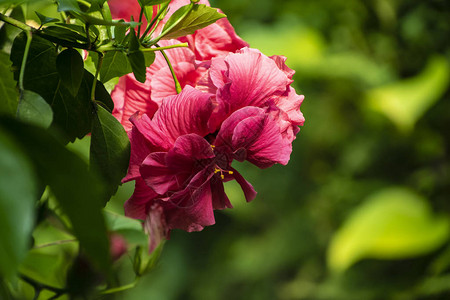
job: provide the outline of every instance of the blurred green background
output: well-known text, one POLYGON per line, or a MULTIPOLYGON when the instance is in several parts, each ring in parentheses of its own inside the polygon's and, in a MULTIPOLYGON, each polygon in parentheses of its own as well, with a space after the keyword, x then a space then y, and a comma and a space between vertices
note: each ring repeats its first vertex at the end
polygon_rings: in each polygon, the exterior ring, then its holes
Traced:
MULTIPOLYGON (((227 190, 235 208, 216 213, 216 224, 198 233, 190 233, 174 230, 157 267, 136 288, 117 296, 117 299, 346 299, 450 299, 450 245, 449 240, 450 204, 450 103, 449 99, 450 19, 450 2, 445 0, 318 0, 314 1, 298 0, 273 1, 269 0, 211 0, 212 6, 221 8, 243 38, 267 55, 280 54, 288 57, 287 64, 296 71, 294 88, 306 97, 301 109, 307 119, 294 144, 290 164, 261 170, 249 164, 235 165, 258 191, 258 197, 247 205, 237 185, 229 184, 227 190)), ((132 191, 132 185, 124 185, 111 207, 117 210, 132 191)), ((133 275, 123 271, 123 281, 130 281, 133 275)))

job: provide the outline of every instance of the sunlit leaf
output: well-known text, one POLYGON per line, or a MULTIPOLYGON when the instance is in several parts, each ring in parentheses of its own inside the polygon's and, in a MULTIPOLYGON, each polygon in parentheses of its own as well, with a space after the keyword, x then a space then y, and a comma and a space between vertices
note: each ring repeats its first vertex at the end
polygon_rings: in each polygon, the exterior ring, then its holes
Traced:
POLYGON ((440 99, 449 86, 450 72, 450 67, 446 58, 439 56, 433 56, 430 60, 426 67, 420 74, 415 77, 370 90, 367 95, 367 100, 370 107, 386 116, 402 131, 408 131, 412 130, 415 124, 426 112, 431 107, 440 99))
POLYGON ((59 5, 58 6, 58 11, 66 11, 81 12, 81 10, 78 4, 77 0, 58 0, 59 5))
POLYGON ((44 127, 44 128, 48 128, 52 122, 53 118, 53 112, 49 104, 38 94, 27 90, 23 90, 22 97, 19 103, 17 111, 17 118, 22 121, 27 122, 44 127))
POLYGON ((100 70, 100 78, 102 82, 106 82, 115 77, 120 77, 127 74, 133 72, 126 56, 123 52, 119 51, 110 51, 105 54, 103 61, 102 67, 100 70))
POLYGON ((210 7, 203 4, 195 4, 190 12, 180 21, 180 18, 190 9, 190 5, 187 5, 180 8, 172 15, 164 26, 162 33, 165 39, 172 39, 187 35, 192 34, 197 30, 205 27, 213 23, 222 18, 227 16, 221 13, 220 13, 215 9, 210 7), (177 24, 174 26, 172 25, 177 24))
POLYGON ((60 20, 55 18, 49 17, 46 16, 36 11, 35 13, 38 17, 40 21, 41 26, 46 24, 55 22, 59 22, 60 20))
POLYGON ((328 249, 328 263, 331 270, 339 272, 345 270, 358 261, 365 258, 386 259, 401 259, 419 256, 439 248, 449 237, 450 229, 450 222, 448 218, 433 215, 431 210, 425 199, 404 188, 390 188, 381 191, 371 196, 359 207, 354 211, 342 226, 335 234, 328 249))
POLYGON ((11 139, 1 125, 0 128, 0 229, 0 277, 10 278, 15 273, 19 264, 25 257, 31 238, 31 232, 34 220, 34 202, 36 201, 37 187, 36 180, 30 160, 26 156, 19 145, 11 139))

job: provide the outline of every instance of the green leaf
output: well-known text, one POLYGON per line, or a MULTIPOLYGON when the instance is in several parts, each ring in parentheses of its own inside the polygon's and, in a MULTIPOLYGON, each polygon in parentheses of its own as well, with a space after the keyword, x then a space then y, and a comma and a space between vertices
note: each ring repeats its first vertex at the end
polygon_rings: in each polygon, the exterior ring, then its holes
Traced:
MULTIPOLYGON (((102 104, 104 108, 106 108, 108 111, 113 112, 112 111, 114 107, 114 103, 110 95, 110 94, 105 87, 102 82, 98 81, 97 81, 96 85, 95 96, 95 101, 102 104)), ((84 85, 84 89, 88 89, 90 94, 93 83, 94 77, 92 74, 85 70, 83 79, 82 86, 84 85)))
POLYGON ((171 1, 169 0, 138 0, 139 3, 141 7, 144 6, 151 6, 160 4, 165 3, 171 1))
POLYGON ((129 51, 128 58, 135 77, 139 82, 144 83, 146 80, 146 67, 144 54, 140 50, 140 44, 137 38, 134 30, 132 29, 129 34, 129 51))
POLYGON ((65 277, 71 263, 66 259, 67 253, 62 251, 51 253, 44 252, 43 249, 32 249, 27 255, 23 263, 20 267, 20 272, 25 275, 39 282, 45 282, 45 283, 58 288, 64 288, 66 279, 65 277))
POLYGON ((59 54, 56 59, 56 67, 58 71, 59 75, 61 79, 61 83, 66 87, 73 96, 77 95, 83 78, 84 70, 84 64, 83 59, 77 50, 73 49, 66 49, 59 54))
POLYGON ((448 88, 450 81, 450 66, 448 61, 445 57, 439 56, 433 56, 430 60, 425 68, 420 74, 415 77, 383 86, 369 91, 366 96, 369 106, 373 109, 383 114, 387 117, 401 130, 407 132, 411 131, 416 123, 426 112, 432 106, 442 97, 448 88))
MULTIPOLYGON (((14 40, 17 35, 22 32, 22 30, 14 26, 7 23, 5 23, 1 26, 0 31, 0 48, 4 50, 5 52, 9 53, 9 51, 14 40)), ((18 5, 12 9, 9 16, 14 19, 23 22, 25 22, 25 18, 23 9, 23 5, 18 5)))
MULTIPOLYGON (((114 39, 116 43, 120 45, 124 40, 125 39, 126 33, 129 28, 128 26, 116 26, 114 29, 114 39)), ((117 22, 121 22, 124 23, 123 19, 117 22)))
POLYGON ((19 103, 17 111, 17 117, 19 120, 47 128, 51 125, 53 118, 53 112, 49 104, 38 94, 32 91, 24 90, 22 94, 22 97, 19 103))
POLYGON ((148 237, 145 233, 141 222, 135 219, 134 219, 108 211, 104 211, 105 219, 107 223, 108 229, 117 233, 123 236, 126 240, 129 247, 138 246, 146 246, 148 243, 148 237))
POLYGON ((65 11, 81 12, 81 10, 77 2, 77 0, 58 0, 59 3, 58 8, 58 12, 65 11))
MULTIPOLYGON (((74 234, 78 239, 81 246, 96 265, 105 272, 110 269, 109 245, 104 218, 102 214, 102 202, 105 192, 103 182, 93 172, 89 171, 86 163, 76 155, 68 150, 58 141, 42 128, 21 123, 16 120, 4 117, 0 122, 0 126, 9 132, 34 164, 37 174, 42 182, 48 185, 56 197, 61 208, 71 222, 74 234)), ((31 180, 25 180, 21 175, 20 183, 31 182, 31 180)), ((8 171, 8 176, 14 178, 12 173, 8 171)), ((17 218, 22 222, 27 219, 17 218)), ((23 201, 14 201, 19 204, 23 201)), ((21 198, 15 194, 15 198, 21 198)))
POLYGON ((122 179, 126 174, 130 157, 130 143, 127 134, 122 126, 113 115, 99 105, 97 113, 94 116, 91 139, 90 158, 90 166, 101 173, 108 185, 108 200, 116 191, 122 179))
POLYGON ((102 82, 106 82, 113 78, 122 76, 132 72, 131 67, 126 56, 123 52, 119 51, 111 51, 106 53, 103 59, 102 67, 100 70, 100 78, 102 82))
POLYGON ((376 193, 368 198, 361 206, 356 209, 336 233, 332 240, 328 250, 328 264, 333 271, 342 272, 358 261, 365 258, 386 259, 404 259, 426 254, 438 248, 448 240, 450 231, 450 222, 448 218, 441 216, 434 216, 426 200, 407 189, 401 188, 389 188, 376 193))
POLYGON ((146 67, 152 66, 150 65, 153 64, 154 61, 156 56, 155 53, 156 52, 151 51, 153 52, 144 52, 145 64, 146 67))
MULTIPOLYGON (((53 122, 51 126, 63 131, 66 141, 73 141, 76 137, 81 138, 91 130, 92 111, 91 96, 91 90, 93 81, 89 80, 94 77, 85 70, 79 92, 75 98, 62 83, 56 67, 56 54, 54 45, 50 42, 35 35, 32 41, 25 71, 24 82, 25 89, 35 92, 45 99, 52 108, 54 115, 53 122)), ((15 39, 10 58, 16 71, 14 76, 18 79, 26 39, 25 35, 21 34, 15 39)), ((99 90, 96 95, 103 92, 99 90)))
MULTIPOLYGON (((87 38, 71 28, 67 26, 62 27, 62 25, 56 25, 54 26, 50 26, 43 29, 42 28, 42 33, 60 40, 72 42, 86 42, 87 38)), ((74 24, 69 24, 72 25, 74 24)))
POLYGON ((3 52, 0 52, 0 72, 3 76, 0 76, 0 114, 4 114, 15 115, 17 109, 18 101, 18 92, 16 87, 16 83, 13 78, 13 75, 11 71, 11 64, 8 58, 8 55, 3 52))
POLYGON ((4 277, 9 278, 14 275, 20 263, 25 257, 31 237, 31 232, 34 221, 34 202, 36 201, 37 189, 36 179, 30 162, 22 150, 2 127, 0 127, 0 229, 0 277, 4 277))
POLYGON ((180 19, 186 12, 186 11, 190 9, 190 5, 187 5, 180 8, 171 16, 165 25, 162 32, 163 39, 173 39, 191 34, 192 34, 197 30, 205 27, 213 23, 222 18, 227 16, 221 13, 220 13, 215 9, 210 7, 203 4, 199 5, 195 4, 190 12, 181 20, 180 19))
POLYGON ((35 12, 35 13, 38 17, 40 21, 41 26, 42 26, 49 23, 59 22, 61 20, 54 18, 45 16, 40 13, 36 11, 35 12))

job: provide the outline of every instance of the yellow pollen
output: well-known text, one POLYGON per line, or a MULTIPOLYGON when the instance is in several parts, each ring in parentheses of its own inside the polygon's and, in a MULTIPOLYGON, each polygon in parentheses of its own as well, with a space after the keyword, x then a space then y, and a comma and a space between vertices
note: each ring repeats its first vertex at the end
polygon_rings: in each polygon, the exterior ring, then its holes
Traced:
POLYGON ((221 179, 224 179, 225 177, 222 173, 221 175, 221 179))
POLYGON ((213 150, 216 146, 214 145, 210 145, 213 150))
POLYGON ((215 168, 214 172, 215 174, 221 172, 221 170, 217 168, 215 168))
POLYGON ((232 175, 234 172, 232 171, 228 171, 228 174, 232 175))

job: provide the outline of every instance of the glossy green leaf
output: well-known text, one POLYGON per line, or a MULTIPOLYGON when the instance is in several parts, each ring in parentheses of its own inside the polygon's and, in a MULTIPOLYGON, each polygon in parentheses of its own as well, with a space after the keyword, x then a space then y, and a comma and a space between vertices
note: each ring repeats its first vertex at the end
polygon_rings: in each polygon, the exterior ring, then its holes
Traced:
POLYGON ((220 13, 215 9, 210 7, 203 4, 195 4, 190 12, 181 20, 180 19, 186 12, 186 11, 190 9, 190 5, 187 5, 180 8, 171 16, 165 25, 162 32, 163 39, 172 39, 187 35, 192 34, 197 30, 205 27, 213 23, 222 18, 227 16, 221 13, 220 13))
POLYGON ((115 193, 122 179, 126 174, 130 157, 130 143, 127 134, 122 126, 113 115, 99 105, 97 113, 94 116, 91 139, 90 158, 91 167, 99 171, 103 176, 108 184, 108 196, 106 202, 115 193))
POLYGON ((103 59, 102 67, 100 70, 100 78, 102 82, 106 82, 113 78, 122 76, 132 72, 131 67, 126 56, 123 52, 119 51, 111 51, 106 53, 103 59))
MULTIPOLYGON (((121 44, 124 41, 128 27, 126 26, 116 26, 114 29, 114 39, 117 44, 121 44)), ((121 22, 125 22, 122 20, 118 21, 121 22)))
POLYGON ((38 17, 40 21, 41 26, 50 23, 59 22, 60 20, 55 18, 49 17, 46 16, 36 11, 35 13, 38 17))
POLYGON ((18 102, 18 92, 16 86, 17 85, 13 77, 11 70, 11 64, 7 54, 0 52, 0 72, 3 76, 0 76, 0 114, 6 114, 13 115, 16 113, 18 102))
POLYGON ((152 65, 156 57, 155 52, 144 52, 145 64, 146 68, 147 67, 151 66, 151 63, 152 65))
POLYGON ((58 12, 65 11, 81 12, 81 10, 78 4, 77 0, 58 0, 59 5, 58 6, 58 12))
POLYGON ((77 95, 83 78, 84 70, 84 64, 83 59, 77 50, 73 49, 66 49, 59 54, 56 59, 56 67, 60 76, 61 82, 69 91, 73 96, 77 95))
MULTIPOLYGON (((56 54, 54 46, 52 43, 38 36, 34 36, 32 41, 24 77, 24 83, 25 89, 32 91, 43 97, 52 108, 54 115, 53 122, 51 127, 57 128, 63 131, 66 141, 73 141, 76 137, 81 138, 85 135, 90 132, 91 128, 92 113, 91 92, 93 81, 93 75, 84 70, 83 78, 77 96, 73 96, 69 91, 62 83, 56 67, 56 54)), ((25 35, 19 35, 14 42, 10 58, 16 71, 14 76, 18 79, 25 43, 25 35)), ((112 109, 112 101, 101 83, 97 83, 96 96, 97 101, 106 102, 106 107, 112 109)))
POLYGON ((144 55, 140 50, 140 44, 137 38, 134 30, 130 30, 129 36, 129 51, 128 58, 135 77, 139 82, 144 83, 146 80, 146 70, 145 59, 144 55))
MULTIPOLYGON (((53 26, 45 27, 42 31, 46 36, 50 36, 60 40, 71 42, 86 42, 87 38, 86 37, 75 30, 66 26, 58 25, 53 26)), ((72 25, 74 24, 69 24, 72 25)))
MULTIPOLYGON (((97 175, 88 170, 87 164, 76 155, 68 150, 58 141, 42 128, 25 124, 9 118, 0 119, 0 127, 4 128, 16 141, 34 164, 37 174, 42 182, 48 185, 58 201, 59 205, 72 224, 73 232, 80 242, 81 246, 96 265, 105 272, 110 269, 109 245, 104 218, 102 214, 102 201, 105 197, 105 191, 103 183, 97 175)), ((25 182, 22 176, 20 183, 25 182)), ((9 171, 9 177, 13 177, 9 171)))
POLYGON ((24 90, 21 99, 18 106, 17 113, 17 117, 19 120, 47 128, 50 126, 53 120, 53 112, 50 106, 40 95, 32 91, 24 90))
POLYGON ((20 147, 0 125, 0 229, 0 277, 4 277, 9 278, 14 275, 17 270, 18 266, 25 257, 31 237, 31 232, 34 221, 34 205, 36 200, 37 188, 36 180, 31 163, 20 147))
POLYGON ((433 56, 430 60, 426 67, 420 74, 415 77, 383 86, 369 91, 367 95, 367 100, 370 107, 386 116, 402 131, 411 131, 416 123, 426 112, 431 107, 440 99, 448 88, 450 80, 450 67, 449 63, 445 57, 437 56, 433 56))
POLYGON ((407 189, 401 188, 391 188, 380 191, 371 196, 359 207, 354 211, 339 230, 335 233, 328 250, 328 264, 333 271, 340 272, 345 270, 358 261, 365 258, 386 259, 402 259, 414 257, 428 253, 440 247, 449 238, 450 228, 450 220, 446 217, 434 215, 425 199, 407 189))

